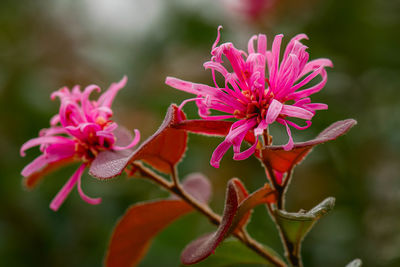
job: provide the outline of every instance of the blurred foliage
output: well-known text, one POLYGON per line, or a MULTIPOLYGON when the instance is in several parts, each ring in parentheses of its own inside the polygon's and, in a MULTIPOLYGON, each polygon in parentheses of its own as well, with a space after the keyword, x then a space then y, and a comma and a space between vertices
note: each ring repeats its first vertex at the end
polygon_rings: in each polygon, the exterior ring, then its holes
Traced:
MULTIPOLYGON (((74 191, 57 214, 48 209, 48 204, 77 166, 66 168, 48 176, 33 192, 27 192, 21 185, 20 170, 39 153, 33 149, 26 158, 20 158, 18 151, 22 143, 36 135, 40 129, 48 126, 48 120, 57 111, 58 103, 49 100, 50 93, 63 86, 97 84, 104 88, 127 74, 129 79, 127 87, 121 91, 114 104, 116 120, 131 129, 140 128, 144 139, 156 130, 171 102, 179 103, 189 95, 165 86, 164 79, 169 75, 192 81, 207 83, 212 82, 210 73, 203 70, 202 63, 208 59, 211 46, 215 39, 217 26, 223 24, 222 41, 233 41, 236 47, 245 48, 251 35, 264 31, 272 41, 273 34, 284 33, 286 42, 300 31, 308 34, 310 58, 329 57, 336 66, 330 71, 327 86, 313 100, 329 104, 329 110, 319 112, 313 121, 313 126, 306 132, 295 132, 295 140, 304 140, 315 135, 334 121, 351 117, 360 122, 349 134, 333 142, 317 147, 297 170, 288 195, 289 211, 307 210, 328 196, 336 196, 336 208, 312 229, 303 246, 304 266, 343 266, 355 258, 361 258, 365 266, 400 266, 400 134, 400 52, 400 2, 375 0, 303 1, 281 0, 258 22, 251 22, 240 16, 226 1, 198 0, 149 0, 19 1, 2 0, 0 4, 0 145, 1 149, 0 162, 0 266, 101 266, 113 225, 131 203, 166 196, 165 192, 144 180, 128 180, 123 177, 107 182, 100 182, 85 175, 84 186, 91 196, 103 196, 103 203, 96 207, 82 202, 74 191)), ((220 169, 213 169, 209 164, 210 155, 220 140, 201 136, 190 136, 190 148, 179 170, 182 176, 194 171, 202 171, 211 179, 215 190, 212 206, 221 213, 226 183, 231 177, 240 177, 251 191, 265 183, 264 172, 255 158, 235 163, 229 154, 224 157, 220 169)), ((172 225, 157 238, 141 266, 179 266, 179 253, 189 241, 214 228, 199 214, 190 214, 172 225)), ((278 251, 282 251, 276 231, 264 208, 258 207, 249 226, 250 233, 278 251)), ((190 117, 197 117, 194 105, 190 103, 185 109, 190 117)), ((273 134, 282 135, 282 129, 273 129, 273 134)), ((284 135, 276 140, 286 142, 284 135)))

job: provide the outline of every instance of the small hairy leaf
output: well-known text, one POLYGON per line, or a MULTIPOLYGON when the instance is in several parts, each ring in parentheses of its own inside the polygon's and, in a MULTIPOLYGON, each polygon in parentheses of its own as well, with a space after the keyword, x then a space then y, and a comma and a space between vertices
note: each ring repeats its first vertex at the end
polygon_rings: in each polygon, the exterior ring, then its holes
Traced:
MULTIPOLYGON (((113 232, 109 246, 105 262, 106 266, 135 266, 143 257, 147 251, 153 238, 166 227, 175 220, 193 210, 193 208, 184 201, 177 199, 168 199, 139 203, 131 206, 117 224, 113 232)), ((186 191, 202 202, 207 202, 211 194, 211 186, 207 178, 201 174, 197 173, 188 176, 183 182, 183 186, 186 191)))
POLYGON ((361 267, 362 265, 362 261, 359 259, 354 259, 354 260, 347 264, 346 267, 361 267))
POLYGON ((277 201, 276 192, 271 188, 269 184, 265 184, 263 187, 257 190, 251 194, 246 196, 246 198, 241 201, 238 210, 234 219, 231 226, 230 231, 234 231, 240 229, 246 225, 251 217, 251 213, 253 208, 260 204, 270 203, 274 203, 277 201))
POLYGON ((187 140, 187 132, 171 127, 180 121, 180 119, 185 119, 184 113, 179 111, 177 106, 173 104, 168 108, 165 119, 157 131, 145 141, 132 153, 124 153, 113 151, 105 151, 100 153, 92 163, 89 172, 91 175, 100 179, 105 179, 114 177, 122 173, 129 163, 137 160, 141 160, 147 163, 159 171, 166 173, 171 173, 174 167, 182 158, 186 150, 187 140))
POLYGON ((295 143, 293 149, 289 151, 285 151, 282 146, 271 146, 263 148, 261 152, 263 161, 267 166, 271 166, 274 170, 282 173, 286 173, 296 165, 301 162, 314 146, 332 140, 336 139, 340 136, 348 132, 357 122, 352 119, 346 119, 348 120, 338 121, 334 123, 319 134, 315 139, 305 142, 295 143))
POLYGON ((288 212, 281 210, 277 210, 275 211, 277 222, 280 226, 285 235, 293 246, 293 253, 297 253, 300 249, 301 242, 312 227, 322 216, 326 214, 334 208, 335 198, 329 197, 308 212, 300 212, 296 213, 288 212))

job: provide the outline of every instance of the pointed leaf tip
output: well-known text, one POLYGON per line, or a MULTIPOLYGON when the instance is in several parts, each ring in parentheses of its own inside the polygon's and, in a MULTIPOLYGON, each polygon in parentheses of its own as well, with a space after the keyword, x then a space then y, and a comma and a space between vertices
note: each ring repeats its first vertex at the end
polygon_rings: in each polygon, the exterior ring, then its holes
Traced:
POLYGON ((361 259, 354 259, 354 260, 347 264, 346 267, 360 267, 362 266, 362 262, 361 259))
POLYGON ((288 240, 293 246, 293 251, 299 251, 300 249, 301 242, 315 223, 324 215, 331 211, 333 209, 335 202, 335 198, 329 197, 313 208, 307 212, 299 212, 295 213, 291 212, 287 212, 282 210, 277 210, 275 211, 277 222, 281 228, 288 240))
POLYGON ((187 142, 187 132, 174 128, 173 125, 186 118, 185 114, 181 111, 178 108, 174 103, 168 109, 165 119, 157 131, 149 138, 134 152, 128 162, 132 162, 136 160, 140 160, 144 161, 159 171, 166 173, 171 173, 175 165, 179 163, 183 157, 186 150, 187 142))
POLYGON ((321 132, 316 138, 305 142, 295 143, 292 150, 285 151, 283 146, 271 146, 263 148, 261 152, 263 161, 265 165, 272 167, 276 171, 283 173, 287 172, 302 161, 306 157, 313 147, 319 144, 324 143, 331 140, 334 140, 343 135, 347 133, 353 126, 357 124, 357 121, 353 119, 348 119, 346 120, 338 121, 334 123, 321 132))

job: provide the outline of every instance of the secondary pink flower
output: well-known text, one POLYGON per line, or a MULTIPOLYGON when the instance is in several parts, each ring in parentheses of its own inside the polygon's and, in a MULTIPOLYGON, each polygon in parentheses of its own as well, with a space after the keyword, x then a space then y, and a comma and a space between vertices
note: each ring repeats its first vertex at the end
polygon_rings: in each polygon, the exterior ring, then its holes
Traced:
POLYGON ((260 19, 274 6, 275 2, 275 0, 225 0, 226 4, 232 8, 238 16, 244 16, 244 17, 253 21, 256 21, 260 19))
POLYGON ((40 146, 40 150, 42 154, 24 168, 21 173, 25 178, 39 172, 50 164, 61 163, 65 161, 81 161, 82 163, 78 169, 67 182, 59 192, 50 204, 50 208, 56 211, 60 207, 75 185, 77 184, 79 194, 84 201, 91 204, 100 204, 101 198, 91 198, 84 194, 81 187, 81 177, 86 167, 90 165, 93 160, 100 151, 109 150, 119 150, 130 149, 138 143, 140 138, 139 130, 135 130, 135 136, 129 145, 122 147, 116 145, 116 141, 115 131, 119 125, 109 119, 112 115, 111 105, 118 91, 124 87, 127 81, 125 76, 120 82, 112 84, 107 91, 102 94, 96 102, 88 98, 93 91, 100 91, 99 87, 95 85, 89 85, 82 93, 79 86, 74 86, 71 91, 66 87, 60 89, 51 95, 51 99, 59 98, 61 102, 59 113, 54 116, 50 122, 50 128, 41 130, 39 136, 26 142, 21 148, 20 152, 22 156, 25 156, 25 151, 30 148, 36 146, 40 146))
POLYGON ((274 39, 271 50, 267 50, 267 36, 262 34, 255 35, 248 41, 248 53, 235 48, 232 43, 224 43, 218 46, 221 25, 218 29, 218 36, 212 47, 211 60, 204 63, 204 67, 212 71, 214 86, 194 83, 170 77, 166 78, 166 84, 183 91, 196 95, 198 97, 183 102, 181 107, 189 101, 196 101, 201 118, 222 120, 234 118, 238 119, 232 126, 224 141, 214 150, 210 163, 217 168, 223 156, 232 145, 235 160, 242 160, 247 158, 255 152, 259 138, 267 127, 275 121, 285 126, 289 137, 288 143, 284 146, 285 150, 292 150, 293 142, 289 126, 302 130, 308 128, 311 124, 311 120, 317 110, 327 109, 327 104, 311 103, 309 96, 321 90, 327 82, 326 66, 333 67, 330 59, 319 59, 308 61, 309 55, 306 51, 307 47, 299 41, 308 37, 304 34, 300 34, 291 39, 284 52, 282 60, 280 60, 281 43, 283 35, 277 35, 274 39), (241 151, 242 142, 249 131, 254 133, 256 141, 248 150, 241 151), (219 86, 216 81, 216 71, 223 76, 225 82, 224 86, 219 86), (291 118, 305 119, 305 126, 300 126, 293 122, 291 118), (313 86, 309 86, 310 82, 318 76, 322 77, 320 81, 313 86), (227 60, 230 66, 231 72, 223 64, 223 55, 227 60), (226 114, 212 116, 210 110, 215 110, 226 114), (253 46, 257 39, 257 47, 253 46))

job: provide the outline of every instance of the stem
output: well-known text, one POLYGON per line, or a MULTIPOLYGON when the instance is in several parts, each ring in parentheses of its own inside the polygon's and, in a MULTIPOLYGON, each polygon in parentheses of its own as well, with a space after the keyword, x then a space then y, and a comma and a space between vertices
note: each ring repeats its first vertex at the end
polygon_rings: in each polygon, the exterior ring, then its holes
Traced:
POLYGON ((291 266, 296 267, 301 267, 303 266, 301 258, 300 250, 296 251, 293 245, 287 238, 286 234, 277 222, 274 210, 271 204, 267 204, 268 211, 272 219, 273 220, 278 231, 285 251, 285 256, 288 260, 289 261, 291 266))
MULTIPOLYGON (((180 186, 176 171, 176 169, 173 169, 172 178, 172 182, 167 181, 162 177, 140 163, 134 162, 132 164, 140 174, 144 177, 148 178, 161 186, 172 193, 178 196, 202 214, 206 216, 210 221, 212 223, 218 226, 221 222, 221 216, 213 212, 209 207, 209 206, 200 202, 189 194, 180 186)), ((248 233, 242 228, 241 231, 237 231, 231 234, 236 238, 244 244, 249 248, 258 254, 263 257, 276 266, 285 267, 286 263, 281 260, 264 249, 262 245, 248 235, 248 233)))
MULTIPOLYGON (((301 267, 303 266, 301 258, 300 249, 296 250, 294 244, 288 240, 286 234, 278 223, 275 214, 274 209, 271 204, 267 204, 268 210, 269 213, 276 226, 280 236, 285 252, 285 256, 290 263, 294 267, 301 267)), ((280 210, 284 210, 285 202, 285 195, 292 176, 292 168, 287 173, 285 179, 282 185, 277 183, 275 175, 271 166, 262 161, 266 171, 268 178, 271 182, 273 187, 278 193, 278 197, 276 207, 280 210)))

